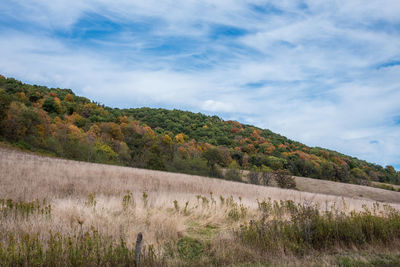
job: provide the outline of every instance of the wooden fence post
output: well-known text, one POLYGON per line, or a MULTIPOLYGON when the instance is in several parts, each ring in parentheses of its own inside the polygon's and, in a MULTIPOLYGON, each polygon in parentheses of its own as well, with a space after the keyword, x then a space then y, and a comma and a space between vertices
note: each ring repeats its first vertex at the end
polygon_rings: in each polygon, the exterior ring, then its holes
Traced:
POLYGON ((136 256, 135 263, 136 267, 139 267, 140 265, 140 258, 142 243, 143 236, 141 232, 140 232, 137 237, 136 245, 135 256, 136 256))

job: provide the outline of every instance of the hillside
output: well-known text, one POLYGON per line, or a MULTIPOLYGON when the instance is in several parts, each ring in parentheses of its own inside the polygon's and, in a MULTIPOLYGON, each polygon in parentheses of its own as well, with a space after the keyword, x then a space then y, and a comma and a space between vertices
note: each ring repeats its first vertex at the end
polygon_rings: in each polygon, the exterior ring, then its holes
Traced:
POLYGON ((0 266, 135 266, 135 241, 139 232, 143 233, 142 266, 397 266, 400 262, 399 246, 400 236, 400 198, 394 199, 388 196, 400 193, 357 185, 349 185, 313 179, 299 186, 311 185, 310 189, 336 194, 342 190, 344 196, 337 196, 268 187, 204 177, 150 170, 98 164, 46 157, 14 150, 0 148, 0 254, 0 266), (362 199, 349 198, 358 191, 365 195, 362 199), (385 203, 375 202, 377 196, 385 203))
POLYGON ((384 167, 322 148, 308 146, 288 139, 267 129, 263 129, 233 121, 225 121, 218 117, 184 111, 146 108, 126 109, 110 108, 74 94, 72 90, 25 84, 12 78, 0 77, 0 138, 21 148, 71 159, 185 173, 240 180, 237 176, 224 176, 220 168, 253 170, 268 172, 284 169, 294 175, 348 183, 367 184, 378 182, 400 184, 400 175, 390 166, 384 167))

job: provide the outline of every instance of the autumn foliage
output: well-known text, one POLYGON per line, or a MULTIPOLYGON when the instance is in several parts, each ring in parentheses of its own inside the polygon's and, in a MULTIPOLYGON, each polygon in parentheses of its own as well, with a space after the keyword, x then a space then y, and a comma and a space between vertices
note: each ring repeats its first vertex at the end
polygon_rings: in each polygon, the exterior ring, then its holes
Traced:
MULTIPOLYGON (((400 183, 400 175, 390 166, 384 167, 363 161, 332 151, 320 148, 311 148, 265 129, 243 124, 236 121, 224 121, 218 117, 176 110, 154 109, 147 108, 127 109, 110 108, 83 97, 77 96, 69 89, 49 88, 41 86, 24 84, 14 79, 0 76, 0 139, 25 149, 44 152, 58 156, 79 160, 174 171, 205 175, 221 176, 219 169, 234 165, 236 169, 244 169, 276 171, 285 170, 293 175, 304 176, 337 181, 367 184, 372 181, 400 183)), ((230 173, 237 173, 231 169, 230 173)))

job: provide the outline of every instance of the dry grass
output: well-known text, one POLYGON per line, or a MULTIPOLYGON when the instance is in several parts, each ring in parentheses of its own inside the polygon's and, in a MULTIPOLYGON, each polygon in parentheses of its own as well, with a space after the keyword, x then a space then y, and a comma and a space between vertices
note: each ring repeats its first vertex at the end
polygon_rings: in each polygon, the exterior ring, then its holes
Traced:
MULTIPOLYGON (((296 189, 305 192, 314 193, 337 196, 363 200, 369 200, 388 203, 400 203, 400 192, 397 192, 374 187, 370 186, 365 186, 346 183, 336 182, 311 178, 294 176, 296 183, 296 189)), ((400 185, 395 185, 376 182, 372 182, 372 186, 377 186, 381 185, 390 186, 397 190, 400 189, 400 185)), ((248 182, 247 176, 250 171, 241 171, 244 175, 243 179, 248 182)), ((275 186, 275 181, 271 183, 275 186)))
MULTIPOLYGON (((390 203, 400 203, 400 192, 391 191, 374 187, 335 182, 302 177, 295 177, 296 181, 297 188, 302 191, 314 193, 319 193, 324 194, 341 196, 346 197, 350 197, 354 199, 363 199, 376 201, 390 203)), ((397 188, 394 184, 393 188, 397 188)))
POLYGON ((392 186, 394 189, 399 190, 400 190, 400 185, 397 185, 385 183, 377 182, 372 182, 372 185, 377 186, 392 186))
MULTIPOLYGON (((183 236, 199 236, 203 239, 210 239, 213 245, 224 251, 224 242, 232 238, 229 230, 255 217, 257 206, 257 201, 269 198, 273 200, 292 200, 299 203, 312 202, 319 204, 323 208, 333 205, 341 209, 358 210, 364 205, 372 207, 375 200, 391 202, 393 207, 400 210, 400 194, 374 188, 368 188, 352 185, 345 185, 316 180, 319 184, 314 184, 307 186, 313 193, 252 185, 196 176, 82 162, 51 158, 0 148, 0 199, 8 199, 28 201, 45 198, 52 207, 51 219, 38 215, 22 218, 7 217, 0 220, 0 233, 10 232, 21 233, 39 233, 42 240, 49 239, 49 231, 69 234, 87 230, 93 227, 103 234, 118 240, 122 236, 130 246, 135 243, 137 232, 143 232, 145 243, 155 245, 157 253, 163 253, 161 244, 167 240, 177 240, 183 236), (237 220, 232 220, 228 215, 230 207, 221 203, 220 196, 226 199, 232 196, 238 204, 242 204, 248 212, 237 220), (355 191, 358 199, 315 193, 320 192, 330 194, 335 191, 350 197, 355 191), (127 195, 127 189, 132 193, 133 198, 124 208, 123 197, 127 195), (87 198, 94 193, 96 205, 87 198), (147 199, 143 197, 143 191, 149 195, 147 199), (176 199, 179 208, 173 207, 176 199), (365 197, 359 200, 361 193, 365 197), (184 209, 187 201, 189 205, 184 209)), ((298 186, 304 191, 308 180, 298 180, 298 186)), ((0 234, 0 242, 4 241, 5 236, 0 234)))
POLYGON ((132 191, 135 196, 141 195, 144 191, 149 193, 151 202, 157 205, 170 203, 174 200, 182 201, 193 200, 196 195, 209 195, 211 191, 215 196, 232 196, 236 198, 241 197, 243 203, 252 207, 256 207, 256 201, 269 198, 273 200, 292 200, 296 202, 311 201, 322 205, 336 203, 340 203, 344 199, 350 209, 359 209, 365 204, 370 207, 376 200, 389 203, 396 207, 400 207, 400 193, 369 187, 337 183, 320 180, 304 178, 299 184, 300 190, 305 191, 311 191, 311 193, 260 186, 204 177, 116 166, 98 164, 51 158, 4 149, 0 149, 0 167, 2 171, 0 175, 1 187, 0 198, 8 198, 28 200, 45 197, 49 199, 69 199, 86 198, 91 192, 106 197, 115 197, 119 198, 128 190, 132 191), (353 195, 348 188, 355 190, 353 195), (340 192, 344 192, 344 198, 340 192), (363 199, 359 195, 363 193, 363 199))

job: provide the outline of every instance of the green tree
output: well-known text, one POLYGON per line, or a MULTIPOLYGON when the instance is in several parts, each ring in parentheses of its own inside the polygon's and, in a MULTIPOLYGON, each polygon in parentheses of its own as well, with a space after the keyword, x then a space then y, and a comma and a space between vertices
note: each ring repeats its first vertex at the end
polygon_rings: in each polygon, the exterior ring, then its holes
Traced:
POLYGON ((95 144, 96 150, 96 156, 97 161, 105 163, 114 162, 118 157, 118 155, 109 145, 98 142, 95 144))
POLYGON ((161 154, 161 151, 158 145, 154 145, 150 148, 149 153, 150 151, 146 165, 146 168, 158 170, 164 170, 166 169, 164 161, 161 154))
POLYGON ((53 97, 47 97, 44 102, 42 106, 42 107, 46 112, 51 113, 57 113, 58 111, 58 109, 55 101, 53 97))
POLYGON ((218 173, 217 169, 216 164, 223 162, 223 158, 218 149, 214 148, 210 148, 203 153, 203 157, 207 160, 207 165, 210 169, 210 175, 212 176, 216 176, 218 173))
POLYGON ((283 169, 285 161, 284 159, 279 158, 272 156, 268 156, 266 162, 265 166, 266 165, 273 169, 274 170, 283 169))
POLYGON ((38 115, 34 109, 26 107, 23 103, 12 101, 7 111, 2 124, 2 132, 7 139, 14 141, 19 141, 22 139, 28 138, 32 141, 36 142, 37 130, 37 126, 40 125, 40 120, 38 115))
POLYGON ((2 121, 5 119, 7 111, 9 107, 11 102, 11 98, 8 96, 4 90, 0 89, 0 126, 1 128, 2 121))

